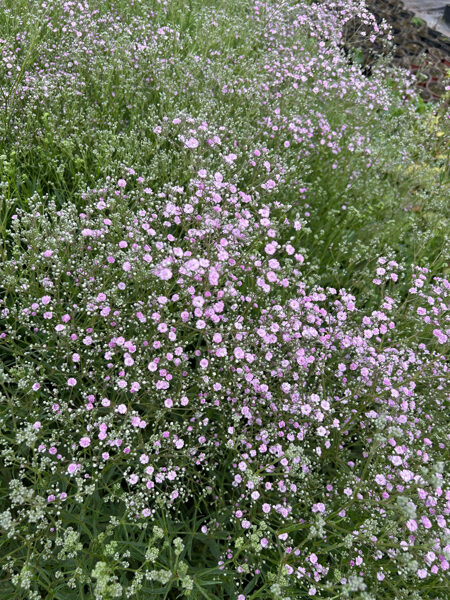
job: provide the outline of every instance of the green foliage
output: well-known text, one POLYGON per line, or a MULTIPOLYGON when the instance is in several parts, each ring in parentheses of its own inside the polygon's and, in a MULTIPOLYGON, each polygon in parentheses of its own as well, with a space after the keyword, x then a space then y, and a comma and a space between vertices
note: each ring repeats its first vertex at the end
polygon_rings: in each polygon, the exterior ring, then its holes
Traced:
MULTIPOLYGON (((227 0, 133 0, 94 0, 87 2, 3 0, 0 5, 1 88, 0 173, 0 258, 4 263, 0 284, 1 308, 13 311, 22 291, 38 294, 42 272, 40 254, 57 223, 58 210, 74 205, 81 211, 99 190, 133 171, 158 195, 173 182, 186 189, 201 168, 226 174, 239 188, 257 196, 269 176, 276 178, 277 188, 263 199, 272 206, 278 220, 298 218, 302 226, 291 241, 305 257, 304 280, 307 285, 342 288, 358 297, 358 305, 369 311, 390 288, 369 286, 380 255, 395 259, 403 272, 410 274, 411 265, 427 265, 430 277, 448 274, 448 250, 450 175, 446 105, 430 106, 414 95, 404 75, 380 62, 369 77, 361 74, 362 54, 357 48, 345 59, 333 35, 324 36, 325 18, 309 19, 290 32, 296 10, 311 17, 307 3, 227 0), (271 50, 275 39, 285 31, 290 45, 302 58, 309 74, 296 89, 271 50), (47 229, 31 224, 26 235, 15 231, 17 213, 32 221, 36 210, 48 215, 47 229), (193 154, 183 141, 207 123, 198 154, 193 154), (317 45, 321 34, 333 50, 335 63, 317 45), (236 150, 233 166, 224 159, 236 150), (326 79, 330 86, 315 90, 326 79), (216 135, 222 142, 208 143, 216 135)), ((177 516, 169 514, 163 503, 155 505, 151 520, 131 520, 119 479, 127 469, 125 460, 108 463, 93 484, 78 478, 75 485, 34 464, 35 434, 31 427, 22 433, 18 424, 32 414, 38 401, 29 391, 37 372, 33 352, 40 357, 39 369, 65 384, 57 344, 39 334, 31 338, 17 325, 15 345, 0 344, 0 415, 4 448, 17 439, 19 452, 30 459, 25 468, 12 452, 6 453, 0 475, 0 556, 4 570, 0 580, 0 600, 178 599, 237 600, 237 590, 248 600, 309 598, 291 582, 279 537, 288 532, 301 546, 315 551, 317 540, 326 538, 332 558, 331 583, 317 585, 317 598, 375 600, 358 577, 339 584, 347 570, 353 530, 359 529, 363 558, 374 561, 371 535, 381 530, 380 547, 393 537, 394 553, 402 553, 400 516, 412 508, 406 498, 389 510, 389 520, 381 513, 372 519, 352 500, 345 501, 352 528, 336 511, 326 523, 318 514, 308 532, 302 523, 254 523, 248 534, 231 524, 231 509, 225 499, 231 488, 228 471, 214 473, 212 490, 200 490, 177 516), (251 571, 243 556, 259 557, 264 536, 275 540, 260 572, 251 571), (49 487, 63 493, 70 487, 70 496, 48 517, 46 491, 49 487), (27 520, 14 517, 17 508, 27 520), (48 344, 40 355, 39 344, 48 344)), ((363 490, 369 470, 384 468, 376 440, 365 446, 355 425, 351 456, 363 464, 358 481, 334 443, 309 494, 318 494, 325 477, 339 469, 344 480, 363 490)), ((381 589, 374 572, 368 574, 379 600, 445 600, 444 583, 421 582, 420 592, 406 592, 401 580, 418 570, 411 554, 403 553, 401 574, 383 557, 386 588, 381 589)), ((416 340, 416 322, 406 315, 407 278, 399 284, 397 326, 403 340, 416 340)), ((139 208, 141 189, 131 177, 121 214, 139 208)), ((446 430, 441 406, 436 415, 435 448, 446 430)), ((77 247, 61 240, 61 265, 66 266, 77 247)), ((137 281, 129 298, 140 298, 149 282, 137 281)), ((79 291, 61 276, 65 292, 75 300, 79 291)), ((255 280, 243 278, 243 292, 253 293, 255 280)), ((190 344, 198 349, 203 341, 194 331, 190 344)), ((260 251, 256 241, 247 253, 260 251)), ((90 315, 82 324, 90 327, 90 315)))

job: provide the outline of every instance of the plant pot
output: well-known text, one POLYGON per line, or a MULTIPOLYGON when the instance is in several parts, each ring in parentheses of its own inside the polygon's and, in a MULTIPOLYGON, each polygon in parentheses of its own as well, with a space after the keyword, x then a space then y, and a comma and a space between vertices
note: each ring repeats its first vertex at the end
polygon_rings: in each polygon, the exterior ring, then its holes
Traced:
POLYGON ((408 42, 403 46, 405 51, 412 55, 416 56, 423 52, 425 49, 421 44, 414 42, 408 42))
POLYGON ((420 95, 425 102, 430 101, 433 99, 433 95, 426 89, 420 89, 420 95))

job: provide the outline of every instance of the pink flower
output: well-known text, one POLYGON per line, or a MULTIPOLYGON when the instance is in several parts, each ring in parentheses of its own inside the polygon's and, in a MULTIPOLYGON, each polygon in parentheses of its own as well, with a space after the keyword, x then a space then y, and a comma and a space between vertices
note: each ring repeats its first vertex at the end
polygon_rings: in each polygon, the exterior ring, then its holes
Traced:
POLYGON ((443 344, 446 343, 447 339, 448 339, 447 335, 442 332, 438 329, 434 329, 433 331, 433 335, 437 337, 439 343, 443 344))
POLYGON ((126 180, 122 179, 119 179, 117 183, 118 187, 121 188, 125 188, 126 184, 126 180))
POLYGON ((141 386, 139 382, 134 382, 131 384, 130 391, 131 393, 135 393, 139 391, 141 387, 141 386))
POLYGON ((82 448, 86 448, 90 445, 91 441, 89 437, 82 437, 79 443, 82 448))
POLYGON ((185 141, 185 147, 189 148, 194 149, 198 147, 199 143, 197 139, 193 137, 192 137, 185 141))
POLYGON ((167 281, 171 279, 172 277, 172 272, 171 270, 167 268, 163 268, 157 274, 160 279, 164 281, 167 281))
POLYGON ((195 296, 192 302, 193 306, 200 308, 204 305, 204 298, 200 296, 195 296))
POLYGON ((237 159, 237 155, 233 153, 231 153, 225 156, 224 157, 225 161, 229 164, 231 164, 237 159))
POLYGON ((427 577, 427 573, 428 574, 426 569, 419 569, 417 572, 417 576, 421 579, 423 579, 427 577))
POLYGON ((276 186, 276 182, 274 180, 270 179, 266 182, 267 183, 261 185, 262 188, 267 190, 271 190, 272 189, 276 186))
POLYGON ((430 520, 427 516, 422 516, 421 519, 423 525, 426 529, 430 529, 432 526, 432 524, 430 520))
POLYGON ((72 377, 67 380, 67 385, 71 387, 73 387, 77 384, 77 380, 74 378, 72 377))
POLYGON ((400 471, 399 476, 406 482, 407 482, 411 481, 414 477, 414 475, 410 470, 404 469, 405 470, 400 471))
POLYGON ((409 519, 406 523, 406 527, 412 532, 416 531, 418 527, 417 524, 417 522, 413 519, 409 519))

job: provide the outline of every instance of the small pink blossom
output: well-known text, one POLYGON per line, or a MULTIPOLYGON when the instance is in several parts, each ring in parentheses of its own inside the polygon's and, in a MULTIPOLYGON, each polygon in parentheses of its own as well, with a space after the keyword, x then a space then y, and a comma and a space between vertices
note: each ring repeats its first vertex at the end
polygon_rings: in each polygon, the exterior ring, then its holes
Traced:
POLYGON ((409 519, 406 523, 406 527, 412 532, 416 531, 418 527, 417 524, 417 522, 413 519, 409 519))
POLYGON ((185 141, 185 147, 192 149, 194 149, 198 147, 199 145, 199 143, 197 139, 193 137, 191 137, 185 141))
POLYGON ((161 280, 166 281, 170 280, 172 277, 172 272, 171 270, 167 268, 164 268, 159 271, 158 276, 161 280))

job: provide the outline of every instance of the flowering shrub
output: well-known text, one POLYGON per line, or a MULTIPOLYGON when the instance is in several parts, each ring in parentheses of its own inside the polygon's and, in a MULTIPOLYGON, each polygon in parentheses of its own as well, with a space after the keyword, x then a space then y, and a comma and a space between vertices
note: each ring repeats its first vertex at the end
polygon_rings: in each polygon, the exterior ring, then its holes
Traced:
POLYGON ((387 25, 378 24, 360 1, 346 0, 322 3, 228 1, 170 2, 84 0, 80 2, 3 0, 0 17, 5 26, 0 77, 3 126, 0 135, 1 208, 2 221, 14 215, 16 205, 26 207, 34 194, 51 197, 60 205, 71 199, 82 204, 81 193, 108 175, 118 180, 129 166, 146 178, 153 189, 173 180, 184 187, 196 174, 198 161, 214 174, 233 164, 240 183, 249 189, 270 179, 278 185, 270 191, 297 205, 310 224, 305 231, 305 258, 311 251, 309 276, 335 286, 342 285, 342 271, 351 271, 361 291, 366 288, 365 267, 389 247, 400 251, 409 264, 418 260, 431 264, 439 257, 448 226, 442 216, 446 211, 448 187, 437 184, 438 172, 445 168, 445 152, 438 153, 435 134, 441 126, 416 112, 417 102, 408 79, 380 62, 372 66, 372 76, 366 77, 356 63, 351 65, 343 49, 343 31, 348 23, 360 23, 353 39, 345 42, 356 46, 360 36, 375 38, 377 44, 390 45, 387 25), (423 168, 437 154, 426 174, 423 168))
POLYGON ((406 80, 380 66, 370 80, 348 63, 341 46, 342 29, 357 13, 378 37, 389 36, 359 4, 236 3, 228 18, 223 4, 214 16, 201 3, 181 18, 172 4, 134 2, 125 27, 124 7, 107 3, 43 3, 43 14, 54 38, 36 38, 38 61, 18 72, 7 65, 13 84, 4 108, 17 140, 5 166, 5 218, 0 313, 1 317, 3 497, 0 521, 8 598, 230 598, 238 600, 316 597, 375 599, 444 598, 450 550, 448 523, 450 493, 445 484, 443 459, 448 441, 446 398, 449 281, 439 272, 444 224, 433 226, 445 192, 430 175, 416 195, 428 212, 424 220, 395 197, 405 183, 396 179, 418 159, 411 147, 413 132, 391 142, 404 152, 383 180, 385 134, 404 120, 420 131, 424 125, 410 103, 384 83, 388 74, 399 89, 411 94, 406 80), (61 98, 81 110, 51 130, 61 98), (360 194, 376 180, 387 197, 376 207, 371 194, 362 208, 360 194), (414 231, 414 245, 389 237, 395 228, 414 231), (411 247, 418 257, 432 260, 433 267, 411 266, 411 247), (18 181, 13 165, 25 164, 28 155, 27 180, 18 181), (44 178, 37 177, 37 158, 47 153, 44 178), (48 141, 27 146, 28 135, 48 136, 48 141), (111 112, 107 124, 100 121, 103 100, 111 112), (152 77, 143 78, 141 65, 152 66, 152 77), (73 72, 59 70, 69 56, 73 72), (89 156, 78 149, 92 142, 89 156), (89 85, 105 95, 96 100, 89 85), (73 159, 76 173, 64 170, 73 159), (400 217, 392 224, 389 209, 400 217), (55 51, 54 63, 44 62, 55 51))
MULTIPOLYGON (((215 510, 205 517, 201 532, 212 537, 234 532, 221 550, 218 569, 231 564, 242 577, 259 575, 275 597, 288 587, 330 594, 377 589, 395 568, 408 581, 442 576, 447 567, 446 502, 440 458, 445 434, 433 415, 443 408, 446 367, 441 345, 447 341, 443 319, 449 285, 446 280, 427 281, 427 269, 415 269, 405 321, 415 328, 411 338, 398 335, 394 319, 400 310, 396 291, 382 294, 378 308, 367 314, 357 307, 355 297, 344 290, 307 289, 302 280, 303 256, 296 250, 301 224, 290 207, 271 206, 226 181, 222 174, 201 170, 186 188, 170 186, 155 194, 141 181, 128 193, 125 178, 89 193, 82 213, 74 206, 24 212, 13 222, 11 259, 5 267, 5 287, 16 299, 1 311, 7 325, 2 342, 16 348, 11 380, 27 409, 10 407, 15 426, 5 449, 6 465, 16 474, 10 483, 13 505, 2 517, 13 524, 7 534, 13 538, 38 521, 37 531, 50 530, 58 541, 60 507, 94 495, 110 480, 107 502, 120 502, 129 520, 150 524, 160 511, 176 515, 188 510, 194 496, 215 510), (282 568, 273 573, 265 556, 277 551, 283 553, 282 568), (40 474, 39 490, 26 486, 28 463, 40 474), (332 548, 336 548, 343 573, 336 566, 332 548)), ((393 263, 380 258, 375 285, 387 277, 394 281, 393 263)), ((145 571, 144 578, 152 581, 154 571, 145 571)))

